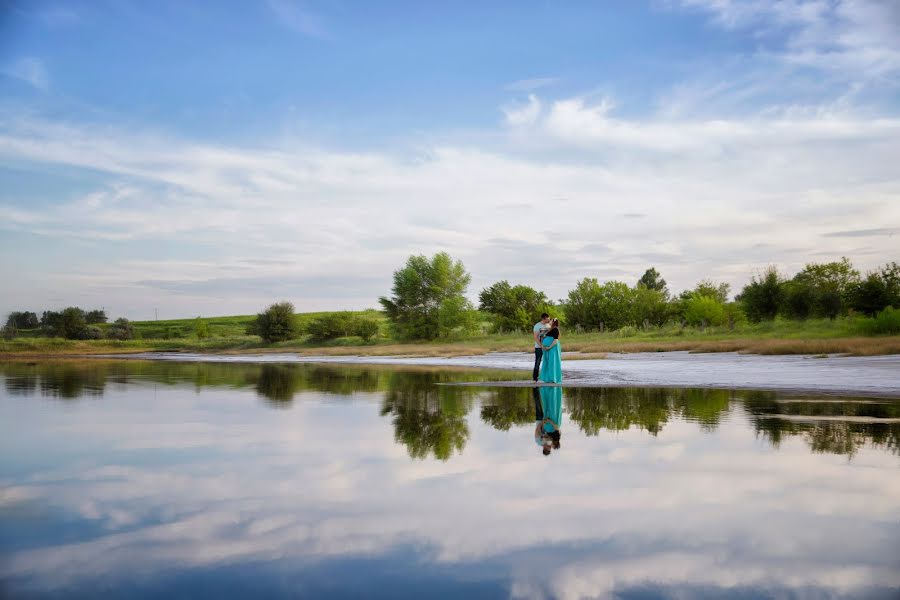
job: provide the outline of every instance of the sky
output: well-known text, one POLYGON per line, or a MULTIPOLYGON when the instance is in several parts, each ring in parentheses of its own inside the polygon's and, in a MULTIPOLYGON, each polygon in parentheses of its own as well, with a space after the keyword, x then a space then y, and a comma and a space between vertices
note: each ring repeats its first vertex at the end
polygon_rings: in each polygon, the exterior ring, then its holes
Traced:
POLYGON ((462 260, 473 277, 468 296, 501 279, 537 287, 556 300, 586 276, 634 283, 647 267, 655 266, 676 293, 707 277, 731 284, 733 294, 770 263, 791 274, 807 263, 849 257, 863 272, 900 257, 900 3, 890 0, 691 0, 439 3, 263 0, 206 3, 115 1, 62 2, 0 1, 0 312, 56 309, 76 305, 134 319, 250 314, 277 300, 291 300, 299 311, 368 308, 390 292, 392 273, 411 255, 445 251, 462 260))

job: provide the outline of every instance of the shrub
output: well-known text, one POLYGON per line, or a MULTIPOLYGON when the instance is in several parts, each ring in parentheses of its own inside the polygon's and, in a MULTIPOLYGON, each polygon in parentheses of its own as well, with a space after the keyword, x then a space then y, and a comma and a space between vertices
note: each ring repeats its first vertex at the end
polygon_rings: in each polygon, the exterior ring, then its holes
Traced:
POLYGON ((14 322, 12 323, 8 323, 0 330, 0 334, 4 340, 10 341, 16 338, 18 334, 18 331, 16 327, 14 322))
POLYGON ((860 324, 860 328, 864 333, 872 335, 881 334, 900 334, 900 309, 896 309, 892 307, 887 307, 878 313, 872 318, 861 320, 860 324))
POLYGON ((312 320, 307 327, 307 333, 309 333, 313 341, 324 341, 353 335, 354 315, 348 311, 339 311, 325 314, 312 320))
POLYGON ((134 339, 135 335, 135 329, 128 319, 123 318, 119 318, 107 329, 106 336, 109 339, 125 341, 124 340, 134 339))
POLYGON ((207 338, 210 336, 210 332, 208 323, 198 316, 194 322, 194 334, 198 340, 202 340, 207 338))
POLYGON ((379 323, 374 319, 363 317, 356 317, 354 323, 352 333, 366 341, 368 341, 379 333, 379 323))
POLYGON ((102 331, 99 327, 86 325, 77 332, 76 337, 67 337, 67 339, 90 340, 96 340, 103 339, 104 336, 102 331))
POLYGON ((280 302, 269 306, 264 312, 258 314, 253 330, 258 335, 267 343, 285 341, 297 337, 298 330, 294 314, 294 305, 289 302, 280 302))

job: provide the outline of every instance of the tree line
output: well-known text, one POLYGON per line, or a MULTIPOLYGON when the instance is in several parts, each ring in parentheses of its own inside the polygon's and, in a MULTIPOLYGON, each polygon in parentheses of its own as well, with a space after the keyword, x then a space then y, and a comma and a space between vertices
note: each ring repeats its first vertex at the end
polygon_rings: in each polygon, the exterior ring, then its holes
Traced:
POLYGON ((77 340, 108 339, 125 340, 134 338, 134 327, 127 319, 119 318, 102 330, 98 325, 107 324, 108 318, 104 310, 84 310, 78 307, 68 307, 60 311, 44 311, 39 319, 35 312, 27 311, 15 311, 9 314, 2 331, 4 338, 9 339, 16 337, 20 330, 38 330, 47 337, 63 337, 67 339, 77 340))
POLYGON ((683 326, 733 326, 747 321, 756 323, 780 317, 791 319, 828 318, 857 314, 873 317, 871 333, 900 333, 900 264, 892 262, 861 276, 846 257, 834 262, 809 264, 789 279, 772 266, 753 278, 733 300, 729 300, 730 286, 726 283, 703 279, 692 289, 673 295, 659 272, 651 267, 632 285, 619 281, 601 281, 589 277, 578 281, 565 298, 554 303, 542 291, 523 285, 513 285, 504 279, 480 291, 478 309, 465 297, 471 277, 462 263, 446 253, 439 253, 430 258, 420 255, 410 256, 405 265, 395 272, 391 297, 382 297, 380 301, 394 328, 394 336, 403 339, 434 339, 470 333, 481 319, 477 311, 489 315, 494 332, 527 331, 543 312, 552 313, 570 327, 587 331, 613 331, 631 327, 647 329, 673 323, 683 326))

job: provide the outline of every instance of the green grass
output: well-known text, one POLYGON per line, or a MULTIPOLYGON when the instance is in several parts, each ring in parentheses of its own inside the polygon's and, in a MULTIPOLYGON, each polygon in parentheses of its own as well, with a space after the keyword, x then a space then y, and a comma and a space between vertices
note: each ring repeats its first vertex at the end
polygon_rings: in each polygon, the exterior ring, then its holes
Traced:
MULTIPOLYGON (((39 331, 25 332, 16 340, 0 342, 0 355, 40 355, 151 351, 232 352, 253 351, 280 351, 336 355, 347 354, 444 356, 466 354, 481 354, 492 351, 529 351, 530 333, 483 334, 465 338, 401 344, 390 336, 390 324, 382 313, 372 310, 355 312, 379 319, 381 330, 376 338, 365 344, 360 338, 342 338, 322 343, 312 343, 307 336, 276 344, 265 344, 256 336, 245 335, 246 329, 256 315, 213 317, 204 319, 209 328, 210 338, 200 340, 195 337, 195 319, 134 322, 139 339, 122 342, 108 340, 78 341, 39 337, 39 331)), ((781 319, 755 324, 740 324, 733 327, 683 328, 675 324, 646 330, 629 327, 608 333, 591 332, 581 333, 564 327, 563 344, 565 350, 589 353, 679 350, 699 352, 734 351, 768 354, 815 354, 842 353, 862 355, 900 353, 900 335, 871 335, 871 319, 847 317, 832 321, 827 319, 799 321, 781 319)), ((312 319, 328 313, 318 312, 296 315, 302 331, 312 319)))

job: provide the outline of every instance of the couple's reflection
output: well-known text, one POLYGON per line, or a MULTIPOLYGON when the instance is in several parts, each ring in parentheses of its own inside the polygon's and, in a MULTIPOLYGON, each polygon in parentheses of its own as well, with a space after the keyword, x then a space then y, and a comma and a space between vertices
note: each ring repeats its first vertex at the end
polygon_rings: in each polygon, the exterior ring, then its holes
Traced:
POLYGON ((546 456, 550 455, 552 450, 559 450, 561 434, 560 427, 562 416, 562 387, 532 387, 535 410, 535 443, 542 448, 542 453, 546 456))

